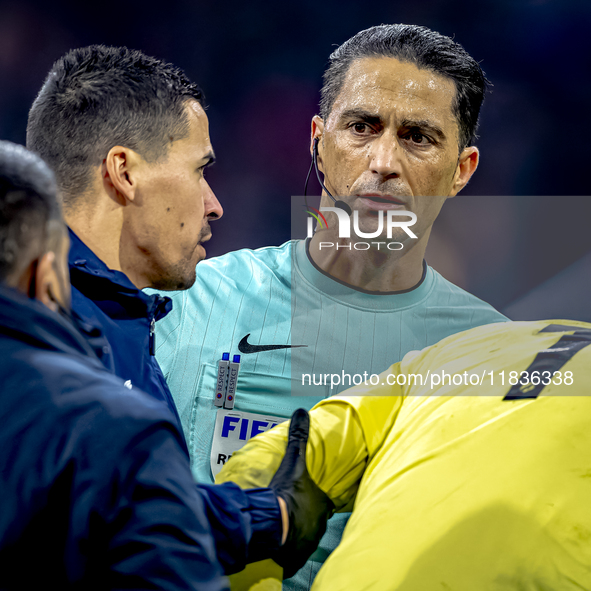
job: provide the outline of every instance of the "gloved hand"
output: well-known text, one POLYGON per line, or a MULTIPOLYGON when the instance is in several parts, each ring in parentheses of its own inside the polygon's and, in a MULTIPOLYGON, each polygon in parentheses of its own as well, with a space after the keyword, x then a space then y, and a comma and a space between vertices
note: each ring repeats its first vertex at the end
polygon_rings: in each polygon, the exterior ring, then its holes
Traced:
POLYGON ((310 422, 308 412, 298 408, 291 417, 286 453, 269 486, 274 492, 286 502, 289 516, 289 528, 286 541, 272 558, 284 569, 284 578, 290 578, 301 568, 316 549, 326 530, 326 521, 333 514, 334 506, 330 499, 311 479, 306 466, 306 448, 310 422))

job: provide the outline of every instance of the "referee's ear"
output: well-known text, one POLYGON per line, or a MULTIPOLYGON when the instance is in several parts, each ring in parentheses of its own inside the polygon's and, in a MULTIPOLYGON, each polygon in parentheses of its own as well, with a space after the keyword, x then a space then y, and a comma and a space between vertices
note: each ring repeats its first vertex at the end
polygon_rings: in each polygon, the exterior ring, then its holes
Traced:
POLYGON ((319 148, 318 147, 319 155, 319 167, 322 171, 322 169, 320 165, 322 160, 320 154, 321 149, 320 146, 321 141, 324 130, 324 121, 319 115, 315 115, 311 121, 311 127, 310 150, 310 155, 313 156, 314 140, 318 138, 319 148))
POLYGON ((461 152, 455 172, 451 191, 449 196, 452 197, 461 191, 468 183, 479 163, 479 150, 474 146, 469 146, 461 152))

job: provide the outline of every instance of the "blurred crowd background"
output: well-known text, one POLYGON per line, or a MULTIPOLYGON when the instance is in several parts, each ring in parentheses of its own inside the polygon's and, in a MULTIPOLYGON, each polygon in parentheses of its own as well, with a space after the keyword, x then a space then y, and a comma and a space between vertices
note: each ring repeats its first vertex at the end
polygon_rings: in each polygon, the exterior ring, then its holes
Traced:
MULTIPOLYGON (((234 249, 279 244, 290 238, 290 195, 301 195, 310 160, 309 149, 310 119, 317 111, 322 76, 330 51, 360 30, 377 24, 398 22, 420 24, 451 36, 479 61, 493 85, 484 104, 477 146, 481 149, 481 165, 465 191, 447 204, 435 229, 427 261, 456 283, 520 319, 558 315, 591 320, 591 202, 589 180, 591 81, 591 3, 587 0, 484 0, 469 3, 457 0, 372 0, 301 0, 297 2, 250 1, 204 2, 194 0, 155 2, 82 3, 77 1, 0 0, 0 138, 24 143, 27 112, 53 61, 71 48, 96 43, 128 46, 177 64, 205 90, 212 140, 219 161, 208 173, 208 179, 225 209, 224 218, 214 224, 207 256, 215 256, 234 249)), ((312 194, 319 194, 317 183, 312 183, 312 194)))

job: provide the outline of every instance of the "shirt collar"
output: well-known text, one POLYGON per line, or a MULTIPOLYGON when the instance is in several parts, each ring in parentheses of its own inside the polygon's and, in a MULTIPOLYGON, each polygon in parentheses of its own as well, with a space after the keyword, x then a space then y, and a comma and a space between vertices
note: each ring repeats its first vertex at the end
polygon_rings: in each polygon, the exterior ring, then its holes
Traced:
POLYGON ((70 273, 72 285, 88 298, 94 300, 97 293, 101 293, 104 301, 110 298, 117 303, 123 304, 128 311, 133 311, 132 316, 145 316, 152 317, 156 320, 163 318, 172 308, 172 300, 167 297, 156 295, 149 295, 137 288, 123 272, 111 269, 69 228, 70 242, 69 261, 70 273))

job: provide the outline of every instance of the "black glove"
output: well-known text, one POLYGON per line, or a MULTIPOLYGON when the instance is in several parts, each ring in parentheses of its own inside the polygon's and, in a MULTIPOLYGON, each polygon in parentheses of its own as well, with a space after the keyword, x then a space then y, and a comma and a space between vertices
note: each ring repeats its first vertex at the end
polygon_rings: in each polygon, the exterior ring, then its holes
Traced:
POLYGON ((311 479, 306 466, 306 447, 310 424, 308 412, 300 408, 292 414, 285 456, 269 485, 272 490, 286 502, 289 518, 289 529, 285 544, 271 557, 284 569, 284 578, 290 578, 301 568, 316 549, 326 530, 326 521, 333 514, 334 506, 330 499, 311 479))

